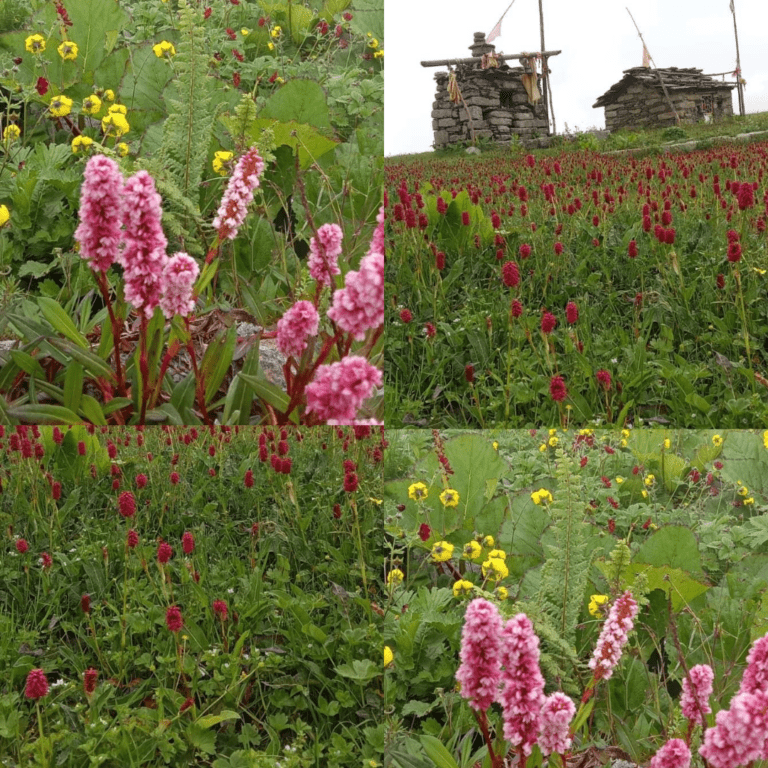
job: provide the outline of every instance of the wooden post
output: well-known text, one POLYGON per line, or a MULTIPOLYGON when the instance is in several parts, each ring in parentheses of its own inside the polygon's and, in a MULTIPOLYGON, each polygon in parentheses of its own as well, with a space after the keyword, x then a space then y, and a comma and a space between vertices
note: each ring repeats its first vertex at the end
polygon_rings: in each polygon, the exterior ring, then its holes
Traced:
MULTIPOLYGON (((547 58, 542 56, 542 94, 545 112, 547 113, 549 125, 549 117, 548 96, 549 88, 548 75, 547 58)), ((540 51, 546 51, 545 42, 544 30, 543 9, 542 0, 538 0, 540 23, 540 51)))
MULTIPOLYGON (((464 64, 479 64, 480 60, 477 56, 467 58, 459 58, 449 59, 420 61, 421 67, 434 67, 464 64)), ((503 54, 497 57, 499 61, 516 60, 530 57, 533 53, 527 52, 514 54, 503 54)), ((553 56, 558 55, 563 52, 560 50, 552 51, 541 51, 539 55, 546 56, 553 56)))
MULTIPOLYGON (((676 126, 680 124, 680 119, 669 94, 660 72, 649 52, 648 51, 648 56, 652 64, 653 64, 664 94, 671 109, 674 114, 676 126)), ((626 9, 631 18, 646 51, 647 51, 647 47, 640 31, 631 13, 627 7, 626 9)))
POLYGON ((737 87, 739 106, 739 111, 741 116, 745 116, 744 95, 743 97, 742 75, 740 63, 740 58, 738 36, 734 2, 734 0, 731 0, 730 7, 733 17, 737 59, 737 87))

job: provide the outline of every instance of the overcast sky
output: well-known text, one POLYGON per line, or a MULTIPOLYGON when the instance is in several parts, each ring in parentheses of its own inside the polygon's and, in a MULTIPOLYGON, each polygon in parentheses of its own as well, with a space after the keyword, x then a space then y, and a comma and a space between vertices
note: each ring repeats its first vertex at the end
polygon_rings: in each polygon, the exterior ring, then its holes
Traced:
MULTIPOLYGON (((735 70, 736 60, 733 18, 726 0, 543 0, 546 49, 563 51, 550 61, 553 104, 558 134, 568 129, 605 128, 604 109, 591 106, 610 86, 621 79, 623 70, 642 64, 642 44, 625 8, 629 6, 657 67, 697 67, 709 74, 735 70)), ((469 57, 474 31, 483 31, 488 35, 508 5, 508 0, 385 0, 385 155, 430 151, 433 140, 431 110, 435 92, 434 68, 421 68, 420 60, 469 57)), ((768 0, 735 0, 742 70, 747 83, 745 94, 746 112, 768 111, 768 0)), ((538 0, 516 0, 502 22, 502 33, 494 42, 497 52, 508 54, 540 50, 538 0)), ((734 112, 739 114, 736 90, 732 91, 734 112)))

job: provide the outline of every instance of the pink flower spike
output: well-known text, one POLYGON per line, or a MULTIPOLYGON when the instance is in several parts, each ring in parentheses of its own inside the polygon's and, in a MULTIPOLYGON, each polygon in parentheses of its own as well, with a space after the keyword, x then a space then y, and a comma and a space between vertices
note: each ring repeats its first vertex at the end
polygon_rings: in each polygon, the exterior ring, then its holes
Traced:
POLYGON ((714 673, 710 665, 696 665, 690 669, 687 677, 682 681, 682 694, 680 702, 683 715, 693 722, 702 722, 705 715, 712 712, 708 702, 713 690, 714 673))
POLYGON ((594 670, 594 680, 609 679, 622 654, 623 648, 633 627, 633 621, 638 611, 638 606, 629 591, 625 591, 616 601, 612 607, 601 632, 592 658, 589 663, 589 667, 594 670))
POLYGON ((761 690, 754 693, 738 693, 731 701, 731 710, 722 710, 717 713, 715 726, 706 730, 704 734, 704 743, 698 752, 715 768, 733 768, 746 765, 757 758, 764 756, 766 741, 768 737, 768 694, 761 690))
POLYGON ((161 225, 161 196, 156 192, 154 181, 147 171, 141 170, 127 180, 123 190, 122 217, 125 228, 125 248, 118 259, 124 268, 125 298, 138 310, 150 317, 160 302, 162 275, 168 259, 166 252, 167 244, 161 225))
POLYGON ((689 748, 682 739, 676 738, 668 741, 660 748, 654 757, 650 760, 650 768, 690 768, 691 758, 691 754, 689 748))
POLYGON ((119 245, 122 239, 120 214, 123 178, 115 161, 102 155, 90 157, 86 165, 81 193, 79 214, 80 222, 75 233, 75 239, 79 242, 81 258, 87 259, 94 271, 106 272, 112 263, 118 260, 119 245))
POLYGON ((299 358, 307 346, 307 338, 317 335, 319 323, 319 316, 315 307, 310 301, 303 300, 297 302, 289 309, 277 323, 277 347, 283 355, 299 358))
POLYGON ((351 271, 345 275, 345 287, 334 292, 332 305, 327 314, 342 330, 350 334, 358 341, 363 340, 368 329, 378 327, 384 323, 384 253, 373 252, 362 259, 359 272, 351 271))
POLYGON ((264 163, 258 152, 257 147, 253 146, 240 158, 231 177, 216 216, 213 222, 213 227, 217 230, 222 241, 226 239, 234 240, 247 214, 248 206, 253 201, 253 192, 259 185, 259 177, 264 169, 264 163))
POLYGON ((507 621, 502 631, 502 649, 501 653, 502 675, 502 688, 497 698, 503 709, 503 736, 513 747, 522 749, 523 755, 529 755, 540 731, 540 714, 544 698, 544 680, 539 669, 539 640, 534 631, 530 619, 521 612, 507 621))
POLYGON ((462 642, 460 654, 461 663, 455 677, 461 686, 461 695, 469 701, 469 706, 478 711, 486 711, 495 700, 497 695, 501 672, 500 658, 502 623, 501 617, 496 606, 483 598, 478 598, 471 601, 467 607, 462 634, 462 642))
POLYGON ((347 356, 340 361, 329 365, 321 365, 317 370, 314 381, 306 386, 307 406, 307 413, 314 412, 319 419, 330 425, 346 425, 355 423, 357 413, 365 400, 373 394, 374 388, 382 384, 382 372, 369 363, 363 356, 347 356))
POLYGON ((177 314, 186 317, 194 310, 193 286, 200 272, 199 267, 195 259, 183 252, 176 252, 168 261, 163 269, 161 286, 162 296, 160 303, 161 308, 166 318, 171 319, 177 314))
POLYGON ((561 692, 555 692, 544 699, 541 709, 541 732, 538 742, 541 751, 545 756, 554 753, 561 754, 570 749, 573 740, 569 736, 569 728, 576 711, 575 704, 568 696, 561 692))
POLYGON ((746 692, 753 693, 759 690, 768 690, 768 635, 765 635, 754 642, 747 657, 747 666, 740 686, 739 693, 746 692))
POLYGON ((317 231, 317 238, 312 237, 310 241, 310 252, 308 262, 309 274, 321 285, 331 285, 333 281, 333 276, 341 273, 336 260, 342 251, 343 232, 337 224, 323 224, 317 231))

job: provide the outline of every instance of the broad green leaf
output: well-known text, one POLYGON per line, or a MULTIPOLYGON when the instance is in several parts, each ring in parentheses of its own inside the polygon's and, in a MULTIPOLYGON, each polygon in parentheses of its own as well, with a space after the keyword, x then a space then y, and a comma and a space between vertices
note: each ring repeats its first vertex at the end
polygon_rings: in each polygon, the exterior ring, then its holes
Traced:
POLYGON ((369 659, 361 660, 355 659, 351 665, 346 663, 338 666, 335 671, 342 676, 356 681, 359 683, 365 683, 380 675, 382 671, 381 666, 376 664, 369 659))
POLYGON ((83 421, 69 409, 62 406, 52 405, 27 404, 8 408, 8 415, 12 418, 19 419, 28 423, 37 424, 42 424, 46 423, 55 424, 67 424, 72 425, 79 424, 83 421))
POLYGON ((703 576, 697 540, 692 531, 686 527, 669 525, 661 528, 648 538, 633 557, 633 561, 661 567, 667 566, 680 569, 697 576, 703 576))
MULTIPOLYGON (((70 342, 63 339, 51 338, 47 340, 55 349, 63 353, 69 358, 73 358, 82 364, 85 370, 92 374, 95 378, 104 378, 112 382, 116 381, 114 373, 107 363, 95 354, 89 351, 74 345, 70 342)), ((68 365, 70 361, 65 358, 65 365, 68 365)))
POLYGON ((71 362, 67 367, 65 371, 64 384, 64 406, 75 412, 79 411, 81 399, 83 395, 83 365, 77 362, 71 362))
POLYGON ((199 717, 195 722, 199 726, 207 729, 227 720, 239 720, 240 716, 238 713, 230 710, 224 710, 220 713, 215 715, 208 715, 199 717))
POLYGON ((205 376, 205 400, 206 404, 210 403, 217 392, 232 362, 232 358, 237 339, 237 328, 233 323, 225 335, 222 331, 207 348, 200 367, 201 374, 205 376))
POLYGON ((264 118, 272 118, 283 123, 293 123, 310 125, 322 129, 330 129, 331 127, 325 92, 315 81, 295 79, 290 81, 271 96, 259 114, 264 118))
MULTIPOLYGON (((254 392, 258 397, 281 413, 285 413, 289 405, 290 400, 287 394, 278 387, 262 377, 252 376, 240 373, 239 376, 254 392)), ((297 424, 298 417, 295 409, 291 414, 290 419, 297 424)))
POLYGON ((268 128, 272 130, 276 146, 286 145, 291 147, 298 152, 301 169, 306 169, 318 159, 336 147, 337 143, 318 132, 313 126, 294 121, 288 122, 280 122, 274 119, 260 118, 252 122, 249 129, 249 135, 252 140, 256 141, 262 132, 268 128))
POLYGON ((38 297, 38 304, 44 317, 57 332, 62 334, 71 341, 84 349, 89 347, 88 341, 77 329, 74 323, 58 302, 53 299, 45 297, 38 297))
POLYGON ((294 42, 299 45, 304 41, 312 25, 315 18, 314 12, 305 6, 297 4, 291 4, 289 7, 289 24, 291 36, 294 42))
POLYGON ((724 443, 722 447, 723 467, 721 471, 723 479, 734 483, 738 481, 742 482, 752 496, 759 494, 764 499, 768 498, 768 451, 763 444, 762 432, 758 433, 739 431, 730 431, 723 433, 724 443))
POLYGON ((428 756, 438 768, 459 768, 453 757, 440 740, 433 736, 429 735, 422 735, 420 739, 425 752, 428 756))
POLYGON ((107 424, 105 415, 99 402, 93 397, 83 393, 81 399, 79 406, 80 411, 88 421, 97 426, 103 426, 107 424))
POLYGON ((41 365, 36 359, 24 351, 18 350, 10 350, 10 356, 16 366, 30 375, 38 379, 45 381, 47 377, 41 365))
POLYGON ((197 749, 207 754, 212 755, 216 753, 216 732, 210 730, 201 726, 197 723, 193 723, 188 726, 186 733, 192 745, 197 749))
POLYGON ((113 45, 118 33, 125 25, 128 20, 128 16, 118 3, 105 2, 101 0, 80 0, 67 6, 72 25, 68 30, 68 38, 77 43, 79 48, 77 62, 84 72, 95 72, 106 55, 108 46, 111 40, 113 45))

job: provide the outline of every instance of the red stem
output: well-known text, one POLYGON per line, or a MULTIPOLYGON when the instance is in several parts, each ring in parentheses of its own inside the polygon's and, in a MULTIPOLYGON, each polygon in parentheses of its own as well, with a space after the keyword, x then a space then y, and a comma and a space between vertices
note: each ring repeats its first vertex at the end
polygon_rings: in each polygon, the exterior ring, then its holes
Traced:
POLYGON ((96 281, 108 311, 112 327, 115 359, 115 369, 117 381, 117 391, 119 396, 126 396, 126 384, 122 367, 122 363, 120 353, 120 343, 122 327, 122 320, 115 316, 109 294, 105 272, 94 272, 96 281))

